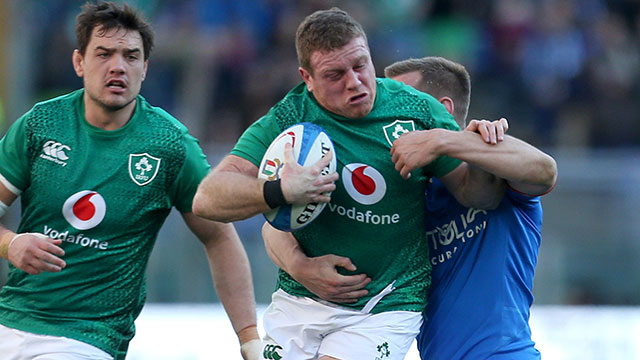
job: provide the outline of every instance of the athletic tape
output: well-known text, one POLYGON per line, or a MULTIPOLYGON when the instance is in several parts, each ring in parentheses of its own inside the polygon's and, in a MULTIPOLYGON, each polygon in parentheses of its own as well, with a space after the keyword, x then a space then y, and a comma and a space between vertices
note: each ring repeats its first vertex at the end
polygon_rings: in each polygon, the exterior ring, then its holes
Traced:
POLYGON ((241 350, 243 357, 247 360, 258 360, 263 359, 263 350, 262 343, 260 339, 255 339, 245 343, 241 345, 241 350))

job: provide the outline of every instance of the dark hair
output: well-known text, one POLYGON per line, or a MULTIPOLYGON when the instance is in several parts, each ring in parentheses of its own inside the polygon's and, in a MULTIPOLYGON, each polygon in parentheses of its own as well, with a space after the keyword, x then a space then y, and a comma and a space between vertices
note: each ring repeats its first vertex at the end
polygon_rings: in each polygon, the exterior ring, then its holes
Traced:
POLYGON ((153 48, 154 34, 150 25, 132 8, 125 3, 122 8, 112 2, 99 1, 96 3, 87 2, 82 7, 82 11, 76 16, 76 33, 79 52, 84 55, 91 37, 93 29, 100 26, 100 33, 103 34, 112 29, 116 28, 118 29, 123 28, 127 30, 139 32, 143 41, 144 60, 148 59, 153 48))
POLYGON ((310 63, 311 54, 315 51, 328 52, 332 50, 341 48, 355 38, 362 37, 367 41, 366 35, 360 24, 356 21, 346 12, 336 7, 326 10, 317 11, 305 18, 298 28, 296 34, 296 49, 299 62, 301 67, 313 74, 310 63))
POLYGON ((386 77, 392 77, 416 71, 420 72, 421 78, 416 87, 416 89, 429 94, 438 99, 446 96, 451 98, 454 103, 454 117, 461 127, 465 124, 470 102, 471 90, 471 82, 469 73, 463 65, 441 57, 425 57, 417 59, 413 58, 396 62, 385 68, 384 72, 386 77))

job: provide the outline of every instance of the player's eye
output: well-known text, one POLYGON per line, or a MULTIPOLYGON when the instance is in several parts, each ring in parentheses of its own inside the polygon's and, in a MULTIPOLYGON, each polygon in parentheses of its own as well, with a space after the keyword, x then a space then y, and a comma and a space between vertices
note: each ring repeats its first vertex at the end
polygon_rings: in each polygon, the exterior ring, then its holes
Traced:
POLYGON ((326 74, 326 78, 332 81, 336 81, 340 79, 342 74, 338 72, 333 72, 326 74))

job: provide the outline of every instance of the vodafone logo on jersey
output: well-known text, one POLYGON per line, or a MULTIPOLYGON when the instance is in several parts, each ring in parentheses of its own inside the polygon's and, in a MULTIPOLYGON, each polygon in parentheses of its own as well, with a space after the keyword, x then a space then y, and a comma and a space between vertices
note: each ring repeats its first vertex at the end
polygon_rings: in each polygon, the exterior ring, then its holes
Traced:
POLYGON ((384 196, 386 192, 386 183, 381 173, 374 168, 368 165, 360 163, 351 163, 343 167, 342 174, 342 181, 347 192, 354 200, 364 205, 371 205, 380 201, 384 196))
POLYGON ((84 190, 74 194, 67 199, 63 205, 62 211, 65 219, 75 228, 79 230, 86 230, 96 227, 104 218, 106 211, 106 204, 103 197, 95 191, 84 190))

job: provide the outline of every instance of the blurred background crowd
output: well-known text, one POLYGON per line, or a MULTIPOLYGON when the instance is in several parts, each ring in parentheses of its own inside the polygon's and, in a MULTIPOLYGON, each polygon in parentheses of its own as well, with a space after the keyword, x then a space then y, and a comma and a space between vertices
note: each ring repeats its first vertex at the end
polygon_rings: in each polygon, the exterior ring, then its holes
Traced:
MULTIPOLYGON (((469 118, 495 119, 504 116, 510 121, 510 133, 545 150, 558 160, 560 179, 555 191, 543 199, 545 223, 534 292, 537 304, 597 304, 640 305, 640 210, 640 46, 640 2, 633 0, 363 0, 359 1, 223 0, 132 0, 128 3, 141 9, 156 30, 156 43, 141 93, 153 104, 162 107, 181 120, 200 141, 213 166, 227 153, 245 128, 263 114, 300 80, 293 38, 299 21, 315 10, 338 6, 350 13, 365 29, 378 75, 392 62, 410 57, 443 56, 464 64, 472 75, 472 99, 469 118)), ((83 0, 5 0, 0 2, 0 98, 3 108, 0 118, 1 133, 36 101, 62 94, 83 86, 71 67, 71 54, 75 46, 74 19, 83 0)), ((149 266, 149 300, 159 302, 203 302, 215 300, 202 248, 175 217, 171 217, 162 231, 149 266)), ((261 216, 236 224, 251 258, 258 301, 266 304, 275 285, 275 266, 266 258, 259 232, 261 216)), ((13 220, 18 221, 18 210, 13 205, 13 220)))

